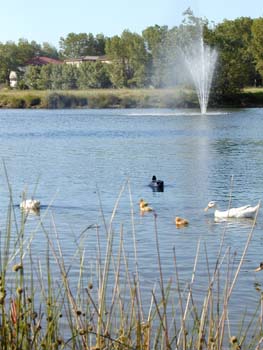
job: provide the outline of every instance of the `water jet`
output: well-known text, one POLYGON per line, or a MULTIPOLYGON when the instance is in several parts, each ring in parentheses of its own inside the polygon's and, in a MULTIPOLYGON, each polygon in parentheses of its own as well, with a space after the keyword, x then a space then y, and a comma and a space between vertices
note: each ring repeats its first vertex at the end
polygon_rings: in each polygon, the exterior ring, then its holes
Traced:
POLYGON ((214 71, 215 69, 217 58, 217 54, 216 50, 210 47, 204 43, 203 36, 203 32, 200 28, 198 37, 189 44, 183 51, 184 60, 187 67, 191 75, 197 94, 201 112, 201 114, 206 114, 214 71))

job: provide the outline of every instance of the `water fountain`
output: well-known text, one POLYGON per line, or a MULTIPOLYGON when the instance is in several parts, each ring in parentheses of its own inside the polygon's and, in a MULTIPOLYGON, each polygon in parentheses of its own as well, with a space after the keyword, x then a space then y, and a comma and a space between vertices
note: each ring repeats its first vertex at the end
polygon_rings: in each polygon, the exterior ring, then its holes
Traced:
POLYGON ((197 93, 201 111, 201 114, 206 114, 210 91, 217 58, 217 54, 216 50, 204 44, 203 35, 202 29, 199 31, 200 35, 183 50, 184 58, 186 65, 191 75, 197 93))

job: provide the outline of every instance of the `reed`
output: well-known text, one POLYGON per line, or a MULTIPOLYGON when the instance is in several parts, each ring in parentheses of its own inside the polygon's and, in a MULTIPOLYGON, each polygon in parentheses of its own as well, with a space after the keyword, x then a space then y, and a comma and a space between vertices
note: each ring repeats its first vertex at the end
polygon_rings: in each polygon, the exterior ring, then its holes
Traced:
POLYGON ((204 245, 207 275, 207 287, 203 294, 202 302, 195 298, 194 290, 198 283, 197 274, 202 242, 198 242, 190 281, 186 283, 180 278, 180 268, 173 248, 174 266, 171 276, 164 276, 162 266, 162 253, 159 246, 158 219, 157 213, 151 214, 156 246, 156 255, 159 279, 149 290, 148 302, 143 293, 140 275, 143 268, 139 263, 134 208, 129 179, 121 188, 108 223, 104 212, 98 189, 102 225, 90 225, 77 237, 75 253, 67 261, 60 235, 49 207, 35 221, 36 227, 32 228, 32 221, 27 213, 17 214, 13 204, 12 191, 7 177, 10 199, 10 204, 7 210, 6 228, 0 232, 0 259, 1 263, 0 286, 0 337, 1 349, 81 349, 98 350, 103 349, 130 350, 207 349, 211 350, 232 349, 260 349, 263 341, 262 324, 262 303, 261 296, 257 308, 250 319, 243 320, 240 333, 232 333, 229 317, 229 309, 232 294, 254 232, 255 219, 240 257, 232 256, 229 247, 224 247, 224 231, 215 264, 208 261, 207 246, 204 245), (125 248, 125 226, 117 223, 117 216, 120 200, 127 192, 130 208, 130 218, 133 246, 133 256, 128 255, 125 248), (34 256, 34 241, 37 234, 44 235, 46 243, 46 254, 40 258, 34 256), (91 234, 96 236, 96 258, 91 261, 86 251, 91 234), (105 245, 101 237, 106 239, 105 245))

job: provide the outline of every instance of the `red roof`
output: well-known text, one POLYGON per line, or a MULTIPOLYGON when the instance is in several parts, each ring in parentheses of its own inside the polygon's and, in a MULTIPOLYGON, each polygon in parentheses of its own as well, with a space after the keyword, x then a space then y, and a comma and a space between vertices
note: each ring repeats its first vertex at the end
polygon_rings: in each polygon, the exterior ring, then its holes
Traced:
POLYGON ((26 64, 29 65, 36 65, 40 66, 50 64, 62 64, 63 62, 57 59, 52 58, 43 56, 38 56, 34 57, 28 61, 27 62, 26 64))

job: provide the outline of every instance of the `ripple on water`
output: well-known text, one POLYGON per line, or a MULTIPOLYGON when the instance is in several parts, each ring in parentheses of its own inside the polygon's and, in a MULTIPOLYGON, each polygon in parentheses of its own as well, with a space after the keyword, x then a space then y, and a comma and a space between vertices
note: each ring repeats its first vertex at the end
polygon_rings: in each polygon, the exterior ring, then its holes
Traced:
MULTIPOLYGON (((10 111, 0 110, 1 138, 0 155, 5 161, 11 186, 14 204, 19 204, 22 191, 39 198, 43 207, 41 214, 46 229, 52 238, 59 236, 64 259, 71 268, 71 282, 77 282, 79 260, 74 257, 78 248, 83 248, 87 260, 86 279, 96 276, 96 266, 98 259, 98 240, 101 248, 102 259, 107 247, 107 234, 104 227, 109 227, 113 210, 121 189, 128 177, 130 188, 125 187, 112 223, 114 232, 113 255, 118 256, 121 232, 123 236, 124 248, 132 275, 135 271, 133 229, 135 229, 139 270, 147 301, 154 285, 160 279, 153 215, 140 216, 138 204, 140 198, 144 198, 156 210, 159 246, 164 278, 166 282, 171 278, 175 281, 174 249, 181 283, 185 288, 191 279, 197 246, 200 240, 200 253, 194 291, 196 298, 201 302, 208 284, 208 260, 210 275, 214 269, 221 240, 225 231, 222 253, 225 257, 222 273, 226 271, 228 258, 236 267, 241 257, 251 225, 249 221, 214 222, 213 214, 202 211, 210 200, 217 200, 221 208, 227 208, 231 196, 231 202, 234 206, 257 203, 262 197, 263 179, 262 174, 263 166, 262 153, 263 149, 262 124, 262 109, 217 111, 210 112, 205 116, 201 116, 195 111, 161 110, 102 110, 10 111), (155 193, 147 186, 153 174, 165 181, 164 193, 155 193), (183 229, 177 229, 174 224, 174 216, 182 216, 189 220, 189 226, 183 229)), ((244 311, 258 301, 258 295, 253 282, 262 280, 259 273, 256 277, 253 270, 262 259, 262 233, 263 221, 260 213, 250 246, 231 301, 231 317, 237 321, 242 307, 244 311)), ((35 238, 32 242, 33 260, 42 262, 46 255, 47 243, 45 232, 39 226, 39 217, 30 217, 27 224, 28 235, 34 232, 35 238)), ((1 195, 0 210, 1 225, 5 227, 9 193, 3 171, 0 180, 1 195)), ((15 212, 20 223, 20 211, 16 208, 15 212)))

